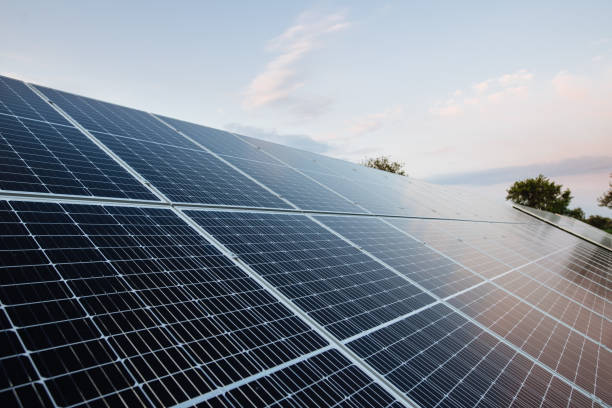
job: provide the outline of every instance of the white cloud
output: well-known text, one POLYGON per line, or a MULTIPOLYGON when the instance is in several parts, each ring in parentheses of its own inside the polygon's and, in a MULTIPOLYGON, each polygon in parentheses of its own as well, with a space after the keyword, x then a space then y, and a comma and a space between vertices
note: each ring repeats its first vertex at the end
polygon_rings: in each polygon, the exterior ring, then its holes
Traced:
POLYGON ((258 108, 269 104, 287 99, 306 84, 302 80, 299 62, 321 45, 323 38, 333 33, 344 30, 350 26, 343 14, 338 13, 323 16, 312 13, 303 13, 298 19, 296 24, 290 27, 277 37, 269 42, 266 50, 277 54, 266 66, 264 70, 254 78, 248 86, 244 95, 243 106, 248 109, 258 108))
POLYGON ((444 101, 438 101, 429 109, 429 113, 435 116, 444 117, 452 117, 461 115, 471 108, 478 107, 482 110, 488 104, 498 104, 512 97, 518 97, 526 95, 529 90, 529 83, 535 75, 524 68, 515 72, 501 75, 495 78, 490 78, 475 84, 470 89, 462 90, 457 90, 452 93, 452 97, 444 101), (462 100, 458 100, 457 96, 466 95, 462 100))
POLYGON ((404 110, 401 104, 390 108, 382 112, 366 115, 360 118, 355 119, 351 122, 348 133, 355 135, 361 135, 373 132, 383 127, 386 122, 394 120, 402 116, 404 110))
POLYGON ((591 82, 587 77, 571 74, 566 71, 561 71, 552 79, 552 83, 558 95, 571 100, 576 100, 576 101, 585 99, 589 93, 592 86, 591 82))

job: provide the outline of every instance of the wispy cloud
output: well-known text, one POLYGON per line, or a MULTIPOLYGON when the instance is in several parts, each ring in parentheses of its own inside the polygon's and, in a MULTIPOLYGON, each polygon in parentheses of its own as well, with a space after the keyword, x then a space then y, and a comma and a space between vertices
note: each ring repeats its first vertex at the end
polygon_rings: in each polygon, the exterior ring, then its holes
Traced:
MULTIPOLYGON (((267 50, 276 56, 267 64, 263 72, 259 73, 251 82, 244 93, 243 106, 247 109, 254 109, 277 102, 284 101, 292 97, 298 89, 304 87, 305 83, 299 63, 309 54, 321 46, 325 37, 348 28, 350 24, 342 13, 322 15, 306 11, 299 16, 296 23, 280 35, 269 42, 267 50)), ((294 110, 305 110, 311 114, 313 105, 306 100, 304 106, 294 106, 294 110)))
POLYGON ((521 96, 527 94, 530 81, 534 78, 534 74, 524 69, 515 72, 504 74, 495 78, 490 78, 472 85, 472 87, 465 90, 457 90, 450 95, 446 100, 436 102, 429 110, 430 114, 441 117, 449 117, 458 116, 465 112, 465 110, 471 107, 478 106, 482 107, 488 104, 497 104, 509 97, 521 96))
POLYGON ((404 111, 403 106, 397 105, 380 112, 366 115, 362 117, 352 120, 349 129, 349 134, 354 135, 362 135, 374 132, 378 130, 384 126, 386 122, 396 120, 394 119, 400 118, 404 111))

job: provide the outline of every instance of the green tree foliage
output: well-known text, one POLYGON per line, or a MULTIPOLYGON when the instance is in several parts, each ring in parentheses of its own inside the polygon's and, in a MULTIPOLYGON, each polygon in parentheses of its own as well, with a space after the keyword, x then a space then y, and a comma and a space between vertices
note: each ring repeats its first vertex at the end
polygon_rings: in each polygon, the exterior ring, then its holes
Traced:
POLYGON ((612 219, 605 217, 597 215, 591 215, 584 221, 587 223, 597 228, 607 231, 607 232, 612 234, 612 219))
POLYGON ((404 176, 408 176, 404 169, 404 163, 393 161, 391 161, 389 157, 385 156, 380 156, 380 157, 365 159, 361 164, 365 166, 404 176))
POLYGON ((544 176, 540 174, 535 178, 530 178, 515 182, 507 191, 506 200, 510 200, 518 204, 560 214, 566 214, 572 197, 569 189, 562 190, 563 186, 555 183, 544 176))
POLYGON ((583 210, 579 207, 570 210, 566 210, 565 215, 575 218, 579 220, 584 221, 585 219, 585 214, 583 210))
MULTIPOLYGON (((602 207, 606 207, 612 209, 612 182, 610 182, 608 191, 604 193, 601 197, 598 198, 598 205, 602 207)), ((610 175, 611 179, 612 177, 612 172, 610 175)))

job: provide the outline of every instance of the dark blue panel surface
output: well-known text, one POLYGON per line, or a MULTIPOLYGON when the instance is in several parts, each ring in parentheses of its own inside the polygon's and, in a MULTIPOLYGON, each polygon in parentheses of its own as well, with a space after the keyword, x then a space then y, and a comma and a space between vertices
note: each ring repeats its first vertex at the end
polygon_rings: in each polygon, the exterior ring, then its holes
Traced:
POLYGON ((165 125, 148 113, 141 111, 57 90, 36 85, 44 94, 87 130, 129 137, 141 140, 167 144, 172 146, 193 147, 194 144, 165 125))
POLYGON ((238 168, 279 194, 301 209, 311 210, 341 212, 360 213, 365 212, 347 200, 290 168, 282 165, 269 164, 256 161, 246 160, 230 157, 224 157, 230 162, 238 168))
POLYGON ((235 135, 229 132, 200 125, 160 115, 156 115, 167 123, 217 154, 225 155, 268 163, 281 164, 278 160, 245 142, 235 135))
POLYGON ((0 253, 0 336, 2 343, 0 394, 24 406, 37 399, 47 401, 46 389, 56 405, 66 406, 88 402, 95 406, 164 406, 173 405, 256 374, 324 347, 327 343, 272 296, 233 264, 170 210, 145 208, 2 201, 0 207, 2 249, 0 253))
POLYGON ((426 407, 476 407, 533 406, 560 404, 574 406, 590 406, 593 401, 524 356, 445 306, 439 304, 417 314, 353 341, 348 346, 419 405, 426 407))
POLYGON ((337 351, 331 350, 318 355, 235 389, 215 398, 197 405, 197 407, 235 407, 239 406, 294 407, 363 407, 380 408, 389 407, 398 408, 404 406, 396 401, 384 390, 353 365, 337 351))
POLYGON ((433 298, 418 289, 407 281, 306 217, 298 215, 265 214, 232 212, 187 211, 188 215, 213 235, 251 267, 313 318, 339 338, 346 338, 383 323, 433 302, 433 298))
POLYGON ((7 190, 90 196, 152 200, 158 201, 156 197, 131 175, 76 128, 55 123, 68 124, 56 117, 62 118, 53 109, 21 82, 0 77, 0 105, 10 108, 5 112, 21 115, 13 116, 0 114, 0 189, 7 190), (19 89, 19 96, 13 93, 13 89, 19 89), (56 122, 44 122, 44 118, 56 122), (10 87, 1 85, 9 82, 10 87))
POLYGON ((400 232, 378 219, 361 217, 340 217, 322 216, 316 218, 408 277, 440 297, 446 297, 483 281, 480 277, 459 266, 452 261, 431 250, 421 243, 400 232))
POLYGON ((194 150, 154 143, 144 142, 134 139, 93 132, 96 137, 142 176, 171 200, 175 202, 198 203, 239 206, 283 208, 291 208, 288 204, 213 156, 194 146, 194 150))
POLYGON ((0 113, 49 122, 57 124, 70 125, 69 122, 47 103, 37 95, 21 81, 1 76, 0 77, 0 113))

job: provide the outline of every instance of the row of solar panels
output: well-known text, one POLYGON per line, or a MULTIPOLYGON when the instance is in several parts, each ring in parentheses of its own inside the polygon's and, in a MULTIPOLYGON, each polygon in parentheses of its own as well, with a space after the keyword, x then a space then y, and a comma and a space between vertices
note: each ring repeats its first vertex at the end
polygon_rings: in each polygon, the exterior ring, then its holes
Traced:
POLYGON ((603 230, 599 229, 584 222, 568 216, 553 213, 538 209, 515 204, 514 207, 541 220, 577 236, 585 240, 608 249, 612 249, 612 236, 603 230))
POLYGON ((315 329, 320 326, 408 397, 423 406, 499 406, 517 402, 531 406, 539 402, 576 405, 610 401, 612 335, 609 278, 610 254, 545 226, 510 224, 480 224, 488 232, 472 230, 453 221, 398 220, 351 216, 311 216, 234 211, 190 210, 183 212, 263 279, 262 285, 238 267, 171 209, 13 201, 2 203, 2 355, 4 399, 18 405, 49 404, 47 391, 57 406, 170 405, 212 399, 232 406, 242 400, 254 403, 287 401, 287 406, 312 406, 315 394, 330 406, 345 400, 348 406, 390 406, 394 399, 315 329), (314 330, 261 285, 274 288, 317 324, 314 330), (373 257, 334 234, 342 234, 373 257), (456 263, 440 253, 458 254, 456 263), (222 386, 233 390, 227 394, 216 394, 222 386))
POLYGON ((1 189, 6 190, 158 201, 160 197, 154 195, 99 147, 109 151, 134 170, 167 199, 172 202, 231 206, 416 216, 421 217, 516 221, 516 215, 504 206, 482 205, 476 208, 462 192, 431 186, 422 182, 279 145, 111 104, 39 86, 35 88, 77 122, 79 127, 96 139, 95 143, 25 84, 16 80, 0 77, 2 92, 0 127, 3 131, 1 189))
POLYGON ((40 87, 38 88, 73 119, 69 121, 25 84, 2 77, 0 114, 3 149, 2 188, 15 197, 1 203, 0 298, 1 368, 4 374, 0 395, 6 406, 54 405, 59 406, 192 406, 274 405, 279 406, 393 406, 411 402, 424 406, 598 405, 612 402, 611 254, 507 208, 481 209, 421 182, 356 167, 341 161, 162 117, 199 144, 178 133, 149 114, 40 87), (433 215, 444 218, 511 220, 514 224, 362 216, 349 214, 433 215), (176 202, 218 206, 207 210, 192 206, 154 204, 163 196, 176 202), (63 194, 98 200, 89 204, 72 202, 63 194), (338 213, 290 214, 296 208, 338 213), (103 198, 113 197, 122 204, 104 204, 103 198), (258 211, 250 207, 278 208, 284 211, 258 211), (28 199, 26 192, 49 198, 28 199))

